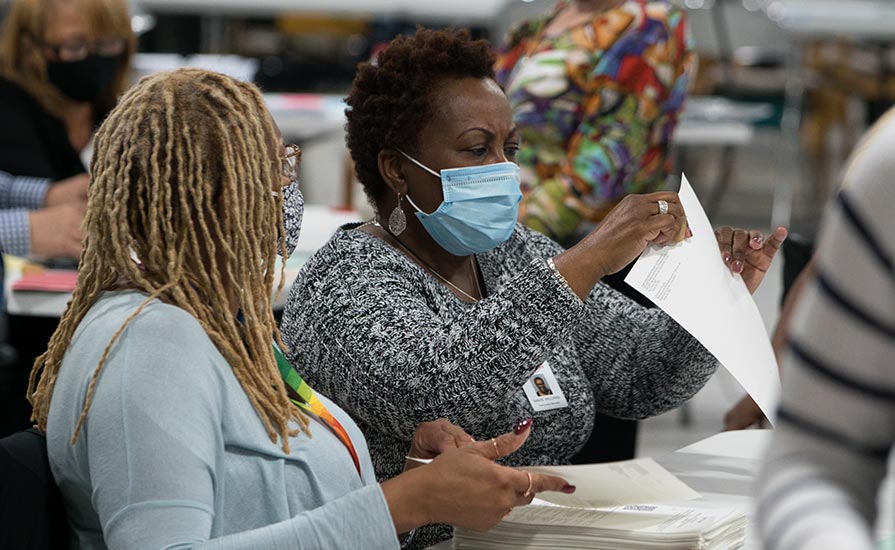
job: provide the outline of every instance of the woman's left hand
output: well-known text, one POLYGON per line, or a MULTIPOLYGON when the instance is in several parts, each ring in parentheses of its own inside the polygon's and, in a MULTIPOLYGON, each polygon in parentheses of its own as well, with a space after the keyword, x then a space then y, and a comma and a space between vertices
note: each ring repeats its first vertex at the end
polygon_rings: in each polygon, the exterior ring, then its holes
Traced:
MULTIPOLYGON (((472 444, 476 441, 460 427, 443 418, 419 424, 413 436, 408 456, 421 459, 432 459, 450 449, 464 447, 472 444)), ((407 460, 405 464, 405 471, 422 465, 422 463, 407 460)))
POLYGON ((749 231, 742 229, 723 226, 716 229, 715 233, 722 256, 725 263, 733 273, 740 273, 750 293, 754 293, 762 281, 775 255, 788 235, 786 228, 778 227, 769 238, 765 239, 761 232, 757 230, 749 231))

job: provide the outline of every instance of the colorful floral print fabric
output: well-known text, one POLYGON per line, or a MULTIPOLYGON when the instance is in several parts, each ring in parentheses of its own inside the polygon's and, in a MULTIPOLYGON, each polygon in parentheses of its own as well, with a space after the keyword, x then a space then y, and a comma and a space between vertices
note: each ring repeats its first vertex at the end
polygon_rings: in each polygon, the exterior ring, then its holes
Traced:
POLYGON ((597 222, 626 194, 662 190, 669 167, 668 157, 669 141, 685 98, 690 73, 695 60, 682 11, 665 1, 629 0, 585 23, 551 36, 544 32, 552 19, 568 4, 562 0, 547 16, 522 24, 512 31, 497 61, 497 76, 510 101, 523 143, 516 159, 523 168, 523 199, 520 221, 560 242, 568 242, 580 229, 583 222, 597 222))

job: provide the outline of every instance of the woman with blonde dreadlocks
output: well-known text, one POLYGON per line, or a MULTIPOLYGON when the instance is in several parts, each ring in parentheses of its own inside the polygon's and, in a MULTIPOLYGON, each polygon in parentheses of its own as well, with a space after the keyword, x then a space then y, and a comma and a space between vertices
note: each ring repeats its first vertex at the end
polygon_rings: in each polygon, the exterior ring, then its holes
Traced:
POLYGON ((475 443, 463 430, 442 420, 420 426, 410 450, 410 457, 435 460, 377 484, 363 436, 351 419, 330 401, 310 390, 272 342, 280 342, 271 307, 276 255, 288 252, 285 226, 297 227, 296 210, 284 207, 284 196, 301 197, 294 185, 297 149, 281 146, 279 135, 256 87, 195 68, 150 76, 124 95, 97 134, 86 222, 87 239, 77 288, 46 353, 35 364, 29 392, 37 425, 47 433, 51 469, 64 497, 77 548, 397 548, 398 535, 430 522, 445 522, 477 529, 488 528, 540 490, 575 490, 560 479, 497 466, 493 461, 514 451, 528 438, 530 423, 490 440, 475 443))

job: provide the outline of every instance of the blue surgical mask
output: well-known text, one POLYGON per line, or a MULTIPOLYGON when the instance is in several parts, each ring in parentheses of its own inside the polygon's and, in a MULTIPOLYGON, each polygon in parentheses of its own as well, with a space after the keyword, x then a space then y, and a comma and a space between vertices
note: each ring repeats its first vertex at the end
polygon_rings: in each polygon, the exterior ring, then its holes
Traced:
POLYGON ((421 210, 408 195, 407 199, 416 211, 416 216, 429 234, 443 249, 457 256, 466 256, 492 250, 510 238, 516 222, 519 204, 522 197, 520 186, 519 166, 511 162, 506 162, 441 170, 440 175, 405 153, 400 151, 409 160, 441 180, 443 199, 437 210, 429 214, 421 210))

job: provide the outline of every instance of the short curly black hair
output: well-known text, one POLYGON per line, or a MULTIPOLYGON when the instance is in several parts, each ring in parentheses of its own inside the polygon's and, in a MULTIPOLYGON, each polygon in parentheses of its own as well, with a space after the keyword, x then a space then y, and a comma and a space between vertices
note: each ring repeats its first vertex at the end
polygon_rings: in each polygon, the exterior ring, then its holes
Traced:
POLYGON ((347 100, 347 145, 355 165, 356 174, 373 206, 377 205, 387 192, 387 186, 378 170, 378 154, 384 149, 402 149, 411 154, 417 153, 416 143, 417 137, 433 115, 435 107, 430 100, 433 85, 443 78, 494 78, 495 57, 487 40, 472 40, 467 30, 436 30, 418 29, 415 35, 397 37, 380 52, 375 63, 360 63, 347 100))

